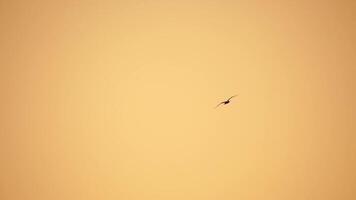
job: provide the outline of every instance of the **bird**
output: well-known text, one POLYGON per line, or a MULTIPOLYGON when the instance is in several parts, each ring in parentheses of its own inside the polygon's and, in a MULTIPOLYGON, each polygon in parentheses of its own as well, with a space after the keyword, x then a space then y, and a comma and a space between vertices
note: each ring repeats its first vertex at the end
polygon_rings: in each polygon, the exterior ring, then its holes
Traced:
POLYGON ((230 103, 230 100, 235 97, 239 95, 235 95, 233 96, 232 96, 228 99, 227 100, 220 103, 214 108, 216 108, 223 104, 225 105, 230 103))

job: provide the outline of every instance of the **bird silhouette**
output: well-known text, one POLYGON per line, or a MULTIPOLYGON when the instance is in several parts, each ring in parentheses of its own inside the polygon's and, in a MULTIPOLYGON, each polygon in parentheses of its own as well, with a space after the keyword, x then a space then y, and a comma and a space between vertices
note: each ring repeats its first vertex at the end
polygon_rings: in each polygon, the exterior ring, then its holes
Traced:
POLYGON ((227 100, 220 103, 214 108, 216 108, 223 104, 225 105, 230 103, 230 100, 235 97, 239 95, 235 95, 233 96, 232 96, 228 99, 227 100))

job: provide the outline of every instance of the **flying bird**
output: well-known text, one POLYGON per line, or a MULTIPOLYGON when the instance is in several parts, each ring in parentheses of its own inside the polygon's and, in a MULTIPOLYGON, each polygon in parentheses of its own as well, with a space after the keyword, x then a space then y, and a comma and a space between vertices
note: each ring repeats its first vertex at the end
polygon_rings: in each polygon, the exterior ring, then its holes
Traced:
POLYGON ((235 95, 231 97, 225 101, 222 102, 218 104, 215 108, 216 108, 223 104, 225 105, 230 103, 230 100, 235 97, 239 95, 235 95))

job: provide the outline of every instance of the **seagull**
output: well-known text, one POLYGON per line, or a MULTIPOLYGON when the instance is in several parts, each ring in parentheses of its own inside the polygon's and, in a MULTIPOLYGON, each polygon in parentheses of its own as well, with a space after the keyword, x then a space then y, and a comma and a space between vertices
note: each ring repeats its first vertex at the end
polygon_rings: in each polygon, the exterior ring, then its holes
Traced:
POLYGON ((239 95, 235 95, 229 98, 229 99, 218 104, 215 108, 219 107, 221 104, 227 105, 226 104, 230 103, 230 100, 234 97, 238 96, 239 95))

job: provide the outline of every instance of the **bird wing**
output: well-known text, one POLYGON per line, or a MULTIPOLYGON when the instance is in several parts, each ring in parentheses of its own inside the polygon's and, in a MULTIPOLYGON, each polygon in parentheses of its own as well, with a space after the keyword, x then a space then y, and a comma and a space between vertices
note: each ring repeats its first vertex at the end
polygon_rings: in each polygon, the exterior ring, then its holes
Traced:
POLYGON ((215 108, 219 107, 220 105, 224 103, 225 102, 222 102, 218 104, 215 108))
POLYGON ((237 96, 239 95, 235 95, 231 97, 226 101, 228 101, 232 99, 232 98, 237 96))

